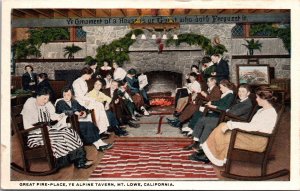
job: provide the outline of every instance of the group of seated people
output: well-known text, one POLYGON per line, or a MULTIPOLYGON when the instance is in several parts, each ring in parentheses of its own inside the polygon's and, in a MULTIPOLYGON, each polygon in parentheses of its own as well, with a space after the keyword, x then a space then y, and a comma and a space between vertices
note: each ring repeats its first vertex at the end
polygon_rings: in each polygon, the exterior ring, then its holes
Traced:
MULTIPOLYGON (((87 160, 85 151, 83 145, 91 144, 95 146, 97 150, 102 152, 113 147, 113 143, 111 144, 103 141, 108 138, 113 131, 116 136, 127 136, 126 125, 136 128, 140 126, 137 121, 139 117, 150 115, 147 110, 149 101, 146 92, 143 88, 139 88, 139 84, 136 76, 137 72, 135 69, 131 69, 127 72, 116 63, 113 63, 113 70, 105 61, 103 66, 97 71, 97 62, 93 62, 81 70, 81 76, 76 79, 71 85, 62 89, 62 98, 56 99, 52 99, 54 92, 47 78, 47 74, 43 73, 37 75, 33 72, 33 68, 29 65, 25 67, 26 72, 23 76, 22 81, 24 89, 34 91, 35 96, 27 99, 24 105, 21 113, 24 121, 24 128, 28 129, 41 122, 45 122, 48 124, 49 136, 54 157, 56 158, 56 164, 59 168, 73 163, 78 168, 87 168, 92 165, 92 161, 87 160), (79 126, 79 132, 77 132, 70 127, 68 116, 77 115, 79 126), (89 90, 88 83, 94 86, 89 90), (38 83, 35 77, 38 76, 38 83), (44 80, 40 80, 43 76, 44 80)), ((35 130, 29 133, 28 142, 28 147, 35 147, 43 144, 41 131, 35 130)))
MULTIPOLYGON (((98 70, 96 61, 81 69, 81 76, 74 81, 71 87, 65 87, 62 91, 62 98, 55 101, 53 105, 49 100, 53 91, 45 79, 44 85, 34 84, 34 76, 32 66, 25 66, 26 72, 24 79, 24 87, 35 90, 36 96, 28 99, 24 105, 22 112, 25 129, 30 128, 37 122, 49 122, 49 135, 54 156, 57 160, 57 166, 62 167, 73 163, 78 168, 87 168, 92 165, 92 161, 87 160, 85 151, 83 147, 84 144, 93 144, 97 150, 102 152, 113 147, 113 145, 102 140, 109 137, 109 132, 113 132, 118 136, 127 136, 128 132, 124 129, 125 125, 138 128, 138 118, 144 115, 149 115, 147 110, 149 101, 146 91, 139 87, 136 69, 126 71, 115 62, 111 68, 106 61, 98 70), (81 130, 77 132, 67 125, 67 116, 77 115, 81 130), (94 86, 90 90, 87 81, 94 86), (57 120, 57 123, 50 123, 57 120)), ((187 77, 186 87, 176 90, 175 118, 167 120, 171 126, 178 127, 183 134, 193 139, 193 143, 183 148, 185 150, 192 150, 196 151, 189 158, 196 161, 211 162, 219 167, 226 163, 226 157, 232 129, 238 128, 248 131, 257 131, 267 133, 271 133, 275 125, 277 114, 273 106, 274 97, 273 92, 269 87, 261 86, 255 91, 257 105, 261 107, 252 118, 250 122, 239 122, 229 121, 218 124, 220 113, 215 111, 210 111, 204 116, 205 107, 222 110, 245 119, 249 117, 253 107, 253 102, 249 99, 250 89, 247 84, 242 84, 237 88, 228 79, 229 75, 227 63, 218 55, 202 58, 202 67, 201 72, 195 64, 191 68, 192 72, 187 77)), ((260 152, 266 147, 266 139, 239 134, 236 146, 260 152)), ((32 130, 28 138, 28 147, 34 147, 43 144, 41 132, 32 130)))
MULTIPOLYGON (((240 122, 229 120, 226 122, 219 123, 222 111, 245 120, 249 119, 252 112, 256 107, 249 97, 251 90, 250 86, 246 84, 241 84, 238 88, 226 78, 216 75, 216 68, 209 67, 217 67, 212 58, 206 57, 202 58, 202 64, 207 66, 199 73, 197 66, 192 66, 192 71, 187 77, 189 81, 183 88, 177 89, 175 98, 176 102, 175 106, 174 119, 167 118, 168 122, 171 126, 179 128, 182 134, 193 139, 193 143, 184 147, 183 150, 194 150, 195 152, 189 158, 190 160, 201 161, 206 163, 211 162, 218 166, 223 166, 225 163, 230 140, 231 130, 236 128, 248 131, 257 131, 265 133, 271 133, 276 123, 277 115, 274 105, 276 99, 271 88, 267 86, 260 86, 255 90, 256 100, 256 104, 260 107, 252 118, 250 122, 240 122), (210 75, 204 70, 209 68, 210 75), (207 87, 203 86, 203 81, 207 83, 207 87)), ((266 146, 267 139, 261 137, 257 137, 243 134, 237 136, 236 147, 258 152, 262 152, 266 146)))

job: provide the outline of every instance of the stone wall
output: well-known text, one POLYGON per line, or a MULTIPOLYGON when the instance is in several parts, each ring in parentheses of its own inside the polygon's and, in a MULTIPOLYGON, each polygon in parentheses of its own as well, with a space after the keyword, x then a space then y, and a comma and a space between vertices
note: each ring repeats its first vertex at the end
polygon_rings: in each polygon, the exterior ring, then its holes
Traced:
POLYGON ((24 67, 29 64, 33 66, 34 68, 34 72, 39 73, 40 73, 44 72, 48 74, 49 79, 55 79, 55 70, 76 70, 76 69, 80 70, 84 67, 84 63, 82 62, 36 62, 32 63, 24 62, 18 62, 16 66, 16 75, 18 76, 23 74, 24 72, 24 67))
MULTIPOLYGON (((282 40, 278 38, 258 38, 254 40, 259 40, 262 44, 262 46, 261 51, 257 50, 254 51, 254 55, 288 55, 289 53, 284 47, 282 40)), ((275 67, 275 73, 274 77, 277 78, 290 78, 290 58, 271 58, 269 59, 259 59, 259 64, 267 64, 271 67, 275 67)), ((248 49, 244 46, 241 44, 246 44, 246 41, 243 39, 232 39, 232 55, 247 55, 248 53, 248 49)), ((239 64, 247 64, 247 60, 245 59, 232 59, 231 62, 231 81, 235 83, 237 82, 236 69, 236 65, 239 64)))
MULTIPOLYGON (((164 47, 164 51, 160 54, 157 53, 158 47, 155 40, 150 39, 151 33, 144 31, 148 39, 144 40, 138 39, 130 48, 130 61, 124 64, 124 69, 135 68, 139 72, 162 71, 168 71, 180 73, 184 75, 188 73, 192 64, 197 64, 206 53, 200 47, 183 44, 177 47, 173 46, 168 47, 164 47)), ((231 30, 235 24, 204 24, 202 25, 182 25, 176 34, 189 33, 201 34, 212 40, 216 36, 220 37, 220 41, 229 50, 224 55, 225 59, 229 60, 231 81, 236 82, 236 64, 246 64, 248 60, 238 59, 231 59, 233 55, 247 55, 247 48, 241 45, 245 43, 244 39, 232 39, 231 34, 231 30)), ((87 26, 82 28, 87 32, 86 42, 76 42, 74 43, 84 49, 74 55, 77 58, 83 58, 86 56, 95 56, 97 47, 104 44, 108 44, 114 40, 122 37, 131 30, 125 26, 87 26)), ((61 70, 80 69, 85 64, 70 62, 61 62, 59 63, 31 63, 38 72, 45 72, 49 73, 50 78, 54 78, 54 70, 58 68, 61 70)), ((262 43, 262 52, 254 52, 254 54, 277 55, 288 54, 283 45, 281 39, 273 38, 268 39, 258 38, 262 43)), ((275 59, 261 59, 259 63, 268 65, 275 67, 275 78, 290 78, 290 59, 275 59)), ((42 57, 47 58, 63 58, 63 47, 73 44, 69 42, 59 43, 55 43, 50 43, 41 47, 42 57)), ((23 73, 23 68, 27 63, 17 63, 16 74, 18 75, 23 73)), ((155 33, 158 37, 162 37, 162 33, 155 33)), ((169 33, 170 37, 173 35, 169 33)))

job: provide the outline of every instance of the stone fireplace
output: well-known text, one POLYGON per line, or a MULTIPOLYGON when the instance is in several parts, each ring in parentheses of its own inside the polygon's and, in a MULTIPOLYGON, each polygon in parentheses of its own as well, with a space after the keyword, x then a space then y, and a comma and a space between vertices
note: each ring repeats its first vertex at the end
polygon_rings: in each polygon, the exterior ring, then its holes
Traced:
POLYGON ((148 79, 149 86, 147 87, 148 93, 165 92, 170 92, 174 93, 175 89, 181 87, 182 85, 182 74, 180 73, 165 71, 152 71, 150 72, 146 72, 143 74, 147 75, 148 79))

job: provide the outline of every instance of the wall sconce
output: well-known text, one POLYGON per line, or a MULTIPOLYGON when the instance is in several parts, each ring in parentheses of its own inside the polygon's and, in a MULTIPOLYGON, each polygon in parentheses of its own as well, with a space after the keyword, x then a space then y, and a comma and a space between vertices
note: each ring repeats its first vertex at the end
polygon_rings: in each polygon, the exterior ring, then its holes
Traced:
POLYGON ((133 33, 131 37, 131 39, 136 39, 136 35, 133 33))
MULTIPOLYGON (((174 19, 170 18, 167 19, 169 20, 165 23, 144 23, 140 17, 134 22, 134 23, 129 25, 129 28, 134 29, 138 29, 152 31, 152 34, 151 39, 155 40, 157 37, 154 31, 164 31, 162 38, 163 39, 165 40, 168 39, 167 34, 166 34, 168 31, 175 30, 180 28, 180 23, 176 22, 174 22, 174 19)), ((142 40, 148 39, 144 33, 141 37, 142 40)), ((173 36, 173 39, 178 39, 178 37, 175 33, 173 36)), ((136 39, 136 35, 132 34, 131 39, 136 39)))

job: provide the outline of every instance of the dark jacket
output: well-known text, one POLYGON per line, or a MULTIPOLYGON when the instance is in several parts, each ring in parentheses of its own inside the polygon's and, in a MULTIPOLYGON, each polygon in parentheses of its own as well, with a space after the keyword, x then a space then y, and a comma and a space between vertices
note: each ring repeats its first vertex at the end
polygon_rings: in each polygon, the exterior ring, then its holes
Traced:
POLYGON ((217 106, 217 109, 224 110, 224 111, 230 107, 231 106, 233 101, 235 97, 233 93, 229 93, 222 98, 216 101, 212 101, 211 104, 217 106))
POLYGON ((32 73, 32 79, 30 76, 28 72, 27 72, 23 74, 22 77, 22 86, 24 90, 34 90, 36 89, 37 79, 37 75, 36 73, 32 73), (30 82, 35 82, 35 85, 29 85, 30 82))
POLYGON ((130 89, 131 93, 138 93, 140 92, 139 87, 139 83, 137 78, 133 77, 132 79, 126 76, 125 79, 127 81, 129 89, 130 89))
POLYGON ((242 118, 247 119, 249 116, 251 112, 253 105, 252 106, 252 101, 248 98, 242 102, 239 101, 241 100, 237 100, 235 104, 228 110, 228 113, 238 116, 242 118))
POLYGON ((225 79, 229 80, 229 68, 228 63, 224 60, 222 58, 218 64, 215 64, 216 69, 215 67, 215 69, 217 81, 219 82, 223 79, 225 79))
POLYGON ((87 111, 87 109, 79 104, 78 101, 77 101, 73 99, 71 101, 71 106, 73 107, 71 107, 67 104, 65 100, 62 99, 60 100, 56 103, 56 113, 60 114, 63 113, 64 113, 69 116, 73 115, 76 111, 80 112, 83 111, 87 111))

